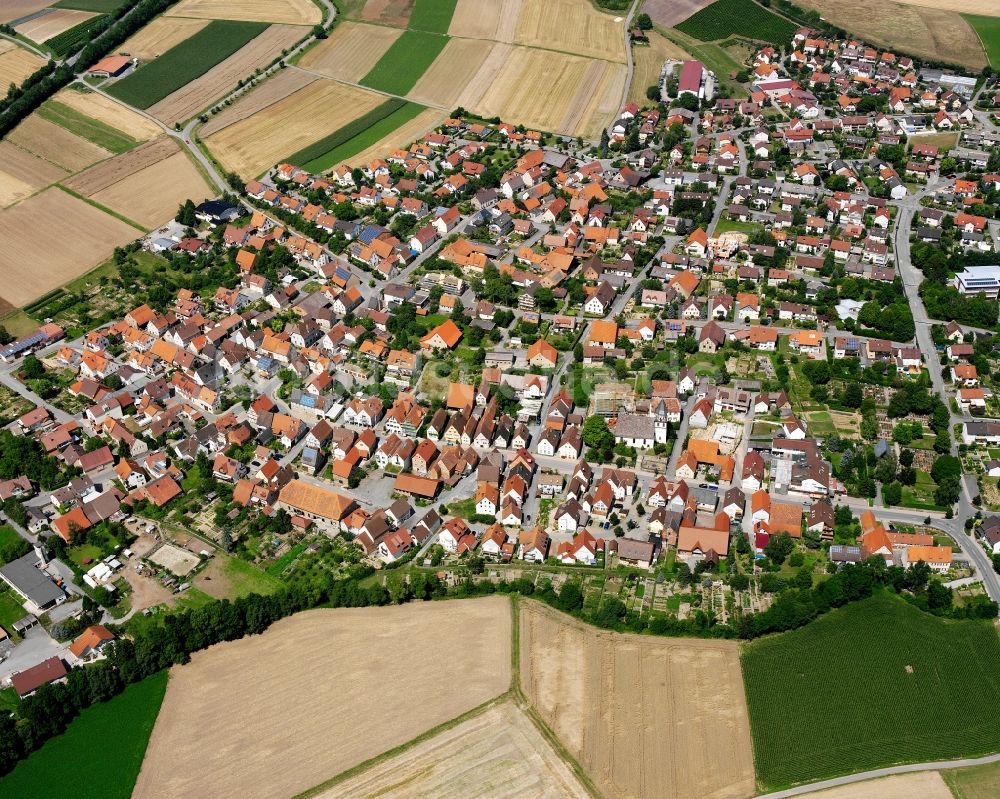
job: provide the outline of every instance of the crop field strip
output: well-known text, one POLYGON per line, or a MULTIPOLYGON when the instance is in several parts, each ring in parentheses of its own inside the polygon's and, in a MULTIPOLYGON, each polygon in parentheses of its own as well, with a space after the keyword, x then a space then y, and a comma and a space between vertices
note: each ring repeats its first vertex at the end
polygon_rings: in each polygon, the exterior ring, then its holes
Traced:
POLYGON ((15 32, 34 42, 44 43, 61 55, 65 48, 78 39, 82 31, 86 31, 90 26, 100 21, 102 15, 84 11, 64 9, 48 9, 27 19, 15 26, 15 32))
POLYGON ((114 100, 85 88, 78 84, 72 84, 54 96, 53 101, 66 106, 92 120, 96 121, 140 142, 155 138, 163 134, 160 127, 142 115, 114 100))
POLYGON ((321 13, 319 7, 311 0, 182 0, 165 12, 165 16, 262 22, 297 25, 313 25, 321 22, 321 13))
POLYGON ((51 0, 3 0, 0 4, 0 23, 8 23, 13 22, 38 12, 48 7, 51 0))
POLYGON ((910 606, 900 598, 882 594, 831 612, 802 629, 765 638, 745 646, 742 660, 759 785, 769 790, 894 764, 976 756, 993 752, 1000 737, 1000 682, 995 673, 1000 657, 1000 638, 994 628, 985 622, 941 620, 910 606))
POLYGON ((246 119, 255 114, 284 99, 317 80, 317 76, 295 69, 284 69, 271 76, 252 91, 243 95, 233 104, 225 107, 217 114, 213 114, 207 123, 199 129, 199 135, 205 138, 239 121, 246 119))
POLYGON ((981 41, 989 63, 994 70, 1000 70, 1000 16, 986 16, 974 14, 963 13, 962 17, 969 23, 981 41))
POLYGON ((80 10, 103 14, 110 13, 114 11, 123 4, 124 0, 62 0, 51 4, 52 8, 80 10))
POLYGON ((29 758, 20 762, 14 770, 0 779, 0 795, 25 799, 56 796, 65 791, 67 785, 72 784, 76 799, 128 799, 143 760, 149 739, 166 690, 168 673, 164 671, 126 688, 124 692, 108 701, 87 708, 71 722, 65 733, 49 740, 29 758), (83 774, 100 774, 100 778, 80 779, 83 774))
POLYGON ((340 163, 348 163, 352 165, 364 165, 376 158, 382 158, 395 149, 404 148, 441 124, 446 117, 446 113, 435 109, 425 109, 418 115, 383 134, 380 138, 375 138, 380 129, 394 125, 396 121, 391 116, 368 131, 356 137, 342 147, 328 154, 328 160, 334 162, 334 167, 340 163), (368 141, 373 142, 361 150, 356 152, 357 146, 368 141))
POLYGON ((75 173, 109 157, 111 152, 81 137, 61 126, 44 118, 36 113, 26 119, 8 135, 7 139, 21 148, 65 169, 69 172, 75 173))
POLYGON ((39 108, 38 113, 42 118, 54 123, 112 153, 118 154, 133 148, 139 144, 138 140, 101 121, 90 117, 71 107, 54 99, 48 101, 39 108))
POLYGON ((139 59, 140 64, 158 57, 189 38, 210 24, 211 20, 203 19, 194 19, 160 16, 138 31, 123 44, 121 50, 139 59))
POLYGON ((703 41, 714 41, 724 39, 735 34, 749 38, 772 43, 778 46, 787 46, 798 25, 771 12, 750 0, 717 0, 714 3, 700 10, 676 26, 678 30, 703 41))
POLYGON ((311 171, 322 172, 347 161, 375 144, 392 135, 427 110, 415 103, 403 102, 390 113, 374 123, 363 128, 359 132, 343 141, 316 158, 307 162, 305 168, 311 171))
POLYGON ((108 93, 129 104, 142 109, 148 108, 202 75, 265 31, 269 25, 265 23, 216 20, 184 41, 174 46, 158 58, 139 67, 135 72, 108 87, 108 93))
POLYGON ((0 88, 7 87, 11 84, 19 84, 45 64, 45 60, 28 50, 9 41, 0 39, 0 88))
POLYGON ((404 95, 412 89, 419 79, 441 52, 448 42, 448 36, 411 30, 406 30, 394 41, 375 65, 360 81, 362 85, 391 94, 404 95))
POLYGON ((357 83, 371 70, 388 49, 402 34, 401 29, 349 21, 344 21, 337 25, 327 40, 321 41, 309 49, 299 62, 301 68, 329 77, 351 83, 357 83))
POLYGON ((408 27, 413 30, 444 34, 448 33, 449 27, 455 11, 457 0, 416 0, 408 22, 408 27))
POLYGON ((491 40, 508 44, 514 42, 522 0, 459 0, 448 31, 451 36, 491 40))

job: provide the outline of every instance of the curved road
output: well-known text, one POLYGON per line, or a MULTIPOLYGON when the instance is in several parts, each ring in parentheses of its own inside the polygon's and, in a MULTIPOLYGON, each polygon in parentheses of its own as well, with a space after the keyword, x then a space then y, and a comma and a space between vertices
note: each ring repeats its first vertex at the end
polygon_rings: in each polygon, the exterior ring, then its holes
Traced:
POLYGON ((757 795, 756 799, 787 799, 820 790, 856 783, 887 776, 935 770, 944 770, 989 764, 1000 762, 1000 753, 983 757, 894 766, 831 779, 799 786, 781 791, 757 795))

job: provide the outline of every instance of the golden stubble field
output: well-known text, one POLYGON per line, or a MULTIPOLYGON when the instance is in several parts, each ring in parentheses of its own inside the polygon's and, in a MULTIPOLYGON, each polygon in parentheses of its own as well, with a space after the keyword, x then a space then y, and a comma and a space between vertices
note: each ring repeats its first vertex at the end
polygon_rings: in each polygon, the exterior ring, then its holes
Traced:
POLYGON ((47 7, 52 0, 3 0, 0 4, 0 23, 8 23, 19 19, 37 12, 47 7))
POLYGON ((385 52, 402 34, 402 29, 345 21, 338 25, 328 39, 319 42, 304 55, 299 64, 302 68, 333 78, 356 83, 372 69, 385 52))
POLYGON ((211 20, 205 19, 192 19, 161 16, 156 18, 137 32, 122 45, 121 50, 145 62, 160 56, 173 47, 179 44, 208 25, 211 20))
POLYGON ((521 9, 522 0, 458 0, 448 32, 452 36, 485 39, 506 43, 514 42, 521 9))
POLYGON ((16 26, 16 32, 35 42, 42 43, 96 16, 93 12, 64 9, 51 9, 43 14, 16 26))
POLYGON ((301 70, 291 68, 279 71, 249 92, 243 95, 234 103, 223 108, 219 113, 211 115, 208 121, 198 131, 202 138, 209 136, 238 121, 245 119, 285 98, 317 80, 317 77, 301 70))
POLYGON ((5 207, 26 198, 37 191, 56 182, 68 174, 66 170, 18 147, 12 141, 0 141, 0 207, 5 207))
POLYGON ((147 109, 149 113, 169 125, 188 119, 209 106, 212 102, 235 88, 238 81, 253 73, 255 69, 267 67, 284 49, 289 48, 306 34, 308 29, 303 27, 276 24, 269 27, 239 50, 202 75, 147 109))
POLYGON ((381 139, 377 142, 349 159, 351 165, 362 166, 377 158, 383 158, 395 149, 404 149, 427 133, 440 125, 446 117, 445 113, 435 109, 426 109, 412 119, 381 139))
POLYGON ((511 700, 499 704, 421 743, 315 795, 321 799, 338 799, 344 797, 392 797, 396 799, 470 799, 588 799, 589 795, 568 766, 554 751, 529 718, 511 700))
POLYGON ((960 64, 977 70, 986 65, 986 58, 980 39, 962 16, 936 2, 932 8, 883 0, 878 14, 871 13, 871 5, 865 0, 802 0, 801 6, 818 11, 833 24, 860 35, 873 45, 900 49, 918 56, 960 64), (859 19, 864 21, 859 30, 859 19))
POLYGON ((514 42, 519 44, 556 50, 613 61, 625 62, 624 41, 624 18, 600 12, 588 2, 577 0, 522 0, 514 42))
POLYGON ((215 133, 204 137, 204 141, 215 156, 228 168, 247 178, 257 177, 275 164, 369 111, 385 100, 383 95, 321 78, 298 91, 215 133))
POLYGON ((189 664, 174 668, 133 797, 290 796, 309 789, 365 761, 391 749, 506 692, 510 684, 512 618, 508 597, 498 597, 389 607, 308 611, 277 622, 265 634, 215 646, 194 654, 189 664))
POLYGON ((911 774, 898 775, 802 794, 800 799, 955 799, 939 772, 930 771, 911 774))
POLYGON ((319 7, 309 0, 183 0, 166 12, 166 16, 208 19, 225 19, 241 21, 255 21, 287 24, 292 25, 313 25, 321 22, 321 13, 319 7))
POLYGON ((53 99, 83 114, 106 124, 139 141, 146 141, 162 134, 161 128, 148 119, 106 96, 90 91, 81 91, 73 87, 67 87, 59 92, 53 99))
POLYGON ((56 187, 52 187, 0 212, 0 240, 5 244, 0 250, 0 295, 12 305, 21 306, 86 272, 110 256, 114 248, 136 239, 141 234, 136 229, 56 187))
POLYGON ((603 632, 575 621, 534 601, 521 602, 520 629, 520 676, 522 688, 541 716, 605 796, 659 799, 744 799, 755 794, 755 782, 750 732, 737 643, 724 641, 656 638, 603 632))
POLYGON ((51 162, 71 172, 76 172, 111 156, 109 151, 81 137, 75 135, 68 130, 33 113, 14 129, 6 138, 23 149, 51 162))
POLYGON ((25 49, 7 40, 0 40, 0 87, 5 92, 10 83, 19 84, 27 77, 45 64, 44 59, 25 49))

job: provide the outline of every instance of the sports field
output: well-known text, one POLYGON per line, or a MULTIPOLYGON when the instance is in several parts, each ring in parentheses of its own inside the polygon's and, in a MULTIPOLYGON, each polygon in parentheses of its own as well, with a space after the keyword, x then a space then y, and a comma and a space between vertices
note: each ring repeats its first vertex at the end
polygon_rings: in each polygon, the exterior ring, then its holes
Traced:
POLYGON ((735 34, 749 38, 772 43, 778 46, 787 46, 798 25, 771 12, 749 0, 717 0, 714 3, 700 10, 676 26, 681 31, 702 41, 712 41, 724 39, 735 34))
MULTIPOLYGON (((990 64, 995 69, 1000 69, 1000 16, 987 16, 964 13, 963 18, 970 24, 982 43, 990 64)), ((1000 7, 994 7, 995 12, 1000 15, 1000 7)))
POLYGON ((739 663, 739 646, 734 642, 627 635, 597 630, 537 602, 522 601, 520 613, 520 677, 525 696, 605 796, 643 798, 699 799, 710 796, 719 799, 745 799, 754 793, 754 775, 749 726, 739 663))
POLYGON ((0 780, 0 795, 22 799, 39 799, 61 795, 72 785, 72 795, 81 799, 129 799, 167 686, 167 672, 163 671, 141 682, 128 686, 124 692, 108 701, 83 710, 63 734, 50 740, 0 780))
POLYGON ((308 611, 274 623, 265 633, 195 652, 189 664, 172 669, 170 683, 135 790, 134 797, 293 796, 389 750, 506 692, 510 686, 511 616, 509 599, 498 597, 450 602, 416 603, 406 606, 308 611))
POLYGON ((160 57, 141 65, 135 72, 109 86, 108 93, 135 107, 146 109, 195 80, 261 34, 268 26, 262 23, 219 20, 212 22, 188 38, 171 48, 160 57))
POLYGON ((759 784, 769 789, 902 763, 974 756, 996 751, 1000 735, 1000 638, 994 628, 985 622, 942 620, 920 611, 894 595, 882 594, 835 610, 799 630, 761 639, 746 646, 742 660, 759 784))
POLYGON ((327 80, 316 80, 298 91, 206 137, 205 142, 214 155, 228 168, 248 178, 258 176, 291 153, 296 152, 363 115, 385 101, 386 96, 327 80))
POLYGON ((380 91, 398 95, 404 95, 411 90, 425 70, 429 67, 448 42, 448 37, 441 35, 411 30, 407 30, 389 46, 377 63, 361 80, 361 84, 380 91))

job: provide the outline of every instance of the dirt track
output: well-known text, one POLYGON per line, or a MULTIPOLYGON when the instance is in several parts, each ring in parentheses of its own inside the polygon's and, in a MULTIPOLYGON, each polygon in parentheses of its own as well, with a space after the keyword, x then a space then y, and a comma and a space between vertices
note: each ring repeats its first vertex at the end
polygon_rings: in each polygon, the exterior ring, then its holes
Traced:
POLYGON ((734 642, 660 638, 601 632, 533 601, 521 604, 520 629, 521 685, 537 710, 605 796, 659 799, 744 799, 754 794, 755 784, 749 726, 737 646, 734 642))
POLYGON ((481 599, 414 604, 396 607, 308 611, 278 622, 267 632, 195 653, 190 664, 174 668, 133 797, 280 797, 304 791, 506 692, 510 682, 511 613, 506 596, 481 599))

